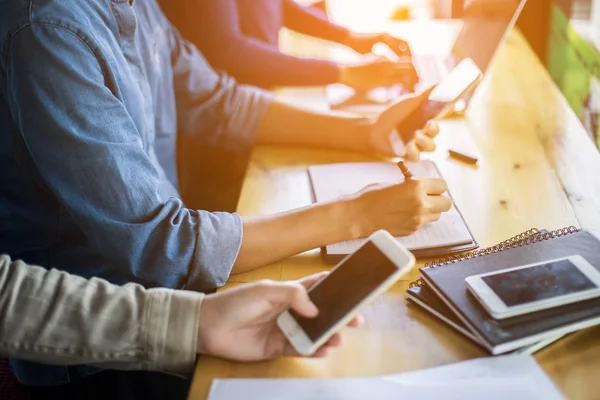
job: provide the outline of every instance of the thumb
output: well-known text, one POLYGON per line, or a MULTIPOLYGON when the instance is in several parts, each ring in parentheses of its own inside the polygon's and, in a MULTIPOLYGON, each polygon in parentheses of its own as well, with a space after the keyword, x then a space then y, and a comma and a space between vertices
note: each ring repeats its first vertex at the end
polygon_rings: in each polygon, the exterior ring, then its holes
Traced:
POLYGON ((407 108, 411 109, 411 111, 417 108, 426 102, 431 92, 435 89, 437 85, 432 85, 420 92, 411 94, 406 96, 404 96, 397 101, 405 104, 407 108))
POLYGON ((384 111, 380 115, 377 121, 377 127, 382 131, 380 132, 386 134, 390 132, 426 101, 433 87, 432 87, 420 93, 404 96, 397 100, 384 111))
POLYGON ((308 295, 307 288, 303 286, 300 282, 280 282, 271 284, 269 290, 266 291, 266 298, 271 304, 284 306, 286 308, 290 307, 304 317, 314 317, 318 314, 318 310, 308 295))
POLYGON ((329 275, 330 271, 323 271, 303 278, 298 281, 298 282, 308 290, 309 289, 318 282, 324 278, 329 275))

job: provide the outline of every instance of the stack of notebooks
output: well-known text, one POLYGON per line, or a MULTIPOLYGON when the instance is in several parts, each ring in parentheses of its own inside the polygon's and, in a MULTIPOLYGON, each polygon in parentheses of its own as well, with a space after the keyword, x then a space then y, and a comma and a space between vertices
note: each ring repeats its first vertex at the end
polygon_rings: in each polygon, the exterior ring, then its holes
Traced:
POLYGON ((450 257, 427 265, 421 269, 421 278, 411 284, 407 294, 410 301, 426 310, 487 350, 493 355, 533 348, 540 348, 566 334, 588 327, 600 324, 600 298, 596 298, 516 317, 500 320, 493 319, 470 293, 466 286, 465 279, 469 276, 506 269, 507 267, 543 262, 547 260, 579 255, 586 259, 591 265, 600 270, 600 240, 588 231, 572 227, 551 232, 534 229, 487 249, 478 250, 461 256, 450 257))

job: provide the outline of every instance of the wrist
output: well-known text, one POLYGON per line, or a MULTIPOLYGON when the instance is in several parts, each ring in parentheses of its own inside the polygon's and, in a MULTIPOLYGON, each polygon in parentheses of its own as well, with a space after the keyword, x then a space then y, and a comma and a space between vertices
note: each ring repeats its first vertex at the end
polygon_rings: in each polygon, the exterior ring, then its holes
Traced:
POLYGON ((356 205, 354 199, 355 194, 347 196, 343 196, 333 201, 321 203, 317 203, 310 207, 311 209, 319 214, 318 221, 319 228, 316 236, 313 231, 312 239, 316 241, 310 245, 311 248, 320 247, 331 244, 359 238, 361 233, 359 225, 356 222, 355 215, 357 215, 356 205))
POLYGON ((328 122, 321 125, 322 133, 322 137, 324 141, 323 145, 327 148, 357 153, 368 154, 372 154, 371 138, 371 134, 376 121, 371 118, 355 116, 349 116, 343 113, 337 114, 332 114, 328 122))
POLYGON ((341 240, 337 241, 352 240, 368 236, 368 228, 366 223, 364 202, 360 193, 356 193, 348 196, 343 197, 339 200, 338 205, 339 222, 338 225, 343 231, 345 237, 341 240))
POLYGON ((209 332, 211 324, 210 319, 210 311, 212 300, 213 295, 205 295, 202 300, 200 306, 200 315, 198 327, 197 341, 196 352, 198 354, 205 355, 209 354, 206 346, 209 341, 209 332))

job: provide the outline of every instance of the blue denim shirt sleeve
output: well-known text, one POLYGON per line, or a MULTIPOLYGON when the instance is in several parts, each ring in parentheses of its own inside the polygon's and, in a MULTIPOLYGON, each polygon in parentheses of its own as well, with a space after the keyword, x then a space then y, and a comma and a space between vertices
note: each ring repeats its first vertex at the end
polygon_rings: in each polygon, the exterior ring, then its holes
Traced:
POLYGON ((195 46, 182 39, 177 30, 172 28, 172 49, 174 84, 177 102, 177 119, 179 131, 208 144, 242 152, 247 151, 253 146, 255 137, 261 121, 274 96, 269 92, 253 86, 240 85, 230 76, 215 71, 195 46))
MULTIPOLYGON (((241 245, 242 229, 240 217, 234 214, 205 212, 186 209, 178 199, 170 198, 165 202, 160 196, 161 172, 151 160, 144 134, 138 131, 117 92, 110 84, 115 74, 102 57, 101 47, 80 32, 47 23, 34 23, 23 28, 13 35, 8 51, 6 80, 9 106, 16 125, 45 185, 59 201, 63 210, 76 222, 86 241, 77 257, 82 260, 88 258, 105 267, 100 276, 116 282, 135 281, 150 286, 178 287, 201 291, 223 285, 228 277, 241 245)), ((191 107, 182 116, 182 120, 190 119, 191 107)))

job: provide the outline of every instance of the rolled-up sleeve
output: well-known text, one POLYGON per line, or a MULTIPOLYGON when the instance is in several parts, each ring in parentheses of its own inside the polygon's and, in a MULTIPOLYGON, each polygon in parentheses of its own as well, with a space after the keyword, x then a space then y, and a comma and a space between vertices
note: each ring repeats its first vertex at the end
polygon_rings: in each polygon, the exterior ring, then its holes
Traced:
MULTIPOLYGON (((7 93, 13 120, 41 177, 42 183, 53 195, 71 221, 75 221, 84 243, 78 244, 71 253, 58 245, 57 251, 62 251, 62 260, 69 260, 62 268, 85 277, 96 275, 117 283, 137 282, 147 286, 161 286, 202 291, 213 289, 224 284, 235 261, 243 237, 239 215, 225 213, 211 213, 188 209, 176 198, 162 199, 160 192, 165 180, 157 164, 152 161, 145 149, 147 145, 118 93, 120 89, 110 86, 120 71, 110 69, 99 45, 94 45, 94 40, 67 29, 49 24, 33 24, 23 28, 12 38, 7 54, 7 93)), ((204 130, 216 128, 216 141, 242 140, 250 141, 257 118, 247 118, 247 130, 242 128, 237 108, 244 99, 252 101, 255 96, 251 90, 239 89, 228 80, 214 74, 204 77, 210 81, 210 91, 193 91, 186 97, 187 111, 181 113, 182 124, 192 130, 194 125, 204 130), (227 112, 234 118, 227 122, 227 112), (192 107, 205 103, 208 107, 192 107)), ((190 87, 204 87, 203 71, 187 71, 190 87)), ((180 72, 178 81, 185 79, 180 72)))
POLYGON ((95 278, 88 280, 56 270, 47 270, 18 261, 11 262, 9 257, 0 255, 0 355, 31 361, 59 365, 76 365, 85 364, 114 369, 159 371, 182 374, 189 374, 193 369, 196 359, 202 294, 161 288, 148 290, 139 285, 115 286, 104 280, 95 278))
POLYGON ((242 220, 238 214, 220 213, 213 213, 201 212, 201 221, 202 231, 198 238, 197 247, 201 249, 212 249, 209 251, 197 253, 198 259, 193 263, 196 267, 191 269, 188 279, 188 284, 186 288, 192 290, 197 290, 196 284, 207 281, 213 283, 215 288, 223 286, 228 279, 242 244, 243 232, 242 220))
POLYGON ((247 151, 253 146, 258 128, 266 110, 273 99, 273 95, 269 92, 253 86, 239 85, 232 77, 215 71, 196 47, 183 40, 173 27, 171 36, 175 91, 177 100, 178 130, 204 143, 242 152, 247 151))

